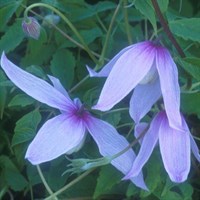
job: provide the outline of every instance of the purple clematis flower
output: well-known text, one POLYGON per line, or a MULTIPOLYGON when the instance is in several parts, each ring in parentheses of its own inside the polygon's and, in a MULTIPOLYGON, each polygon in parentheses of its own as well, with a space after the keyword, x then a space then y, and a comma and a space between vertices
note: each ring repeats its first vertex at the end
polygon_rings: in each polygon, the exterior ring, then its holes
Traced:
MULTIPOLYGON (((89 132, 97 144, 101 155, 106 156, 112 156, 119 152, 128 146, 129 144, 127 140, 117 132, 115 128, 106 122, 92 116, 89 112, 85 110, 79 99, 71 100, 68 94, 57 78, 50 76, 49 77, 54 86, 41 79, 19 68, 7 59, 3 52, 1 59, 1 66, 7 75, 13 83, 27 94, 37 100, 61 111, 61 114, 49 120, 42 126, 29 146, 25 156, 33 165, 52 160, 65 153, 70 154, 80 149, 86 136, 86 130, 89 132)), ((135 154, 131 148, 127 152, 116 158, 111 161, 111 164, 124 174, 130 171, 132 165, 135 158, 135 154)), ((148 190, 144 182, 142 172, 137 177, 131 178, 131 181, 143 189, 148 190)))
MULTIPOLYGON (((149 158, 158 140, 159 142, 160 150, 165 169, 169 175, 170 179, 174 182, 180 183, 186 180, 190 169, 190 147, 198 161, 200 161, 199 151, 197 146, 182 115, 181 114, 182 126, 182 131, 170 127, 168 118, 165 111, 160 111, 155 117, 152 121, 150 127, 146 133, 142 141, 140 150, 133 164, 132 168, 128 174, 126 175, 124 179, 128 179, 132 177, 137 176, 137 174, 141 172, 142 168, 149 158)), ((147 126, 143 124, 139 127, 140 131, 147 126)))
POLYGON ((110 109, 121 100, 135 88, 130 101, 130 114, 133 119, 137 123, 145 116, 152 106, 159 98, 162 94, 166 111, 169 121, 171 127, 179 129, 182 127, 181 122, 181 117, 179 112, 180 104, 180 90, 178 82, 178 75, 177 68, 170 54, 167 49, 150 41, 143 42, 132 45, 125 48, 121 51, 98 73, 87 67, 90 74, 90 76, 107 77, 107 78, 97 103, 93 108, 98 110, 105 111, 110 109))
POLYGON ((28 17, 22 21, 22 28, 25 34, 29 37, 31 37, 37 40, 38 39, 40 35, 40 31, 41 27, 37 20, 35 18, 31 17, 28 17))

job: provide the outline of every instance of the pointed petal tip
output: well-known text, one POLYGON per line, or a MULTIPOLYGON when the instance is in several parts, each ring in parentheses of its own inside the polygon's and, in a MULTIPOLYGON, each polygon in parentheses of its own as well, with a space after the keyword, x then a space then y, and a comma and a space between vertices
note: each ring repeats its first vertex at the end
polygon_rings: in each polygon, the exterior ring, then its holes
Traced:
POLYGON ((92 105, 92 109, 96 110, 105 111, 109 110, 111 108, 108 108, 104 106, 102 106, 98 104, 97 104, 93 106, 92 105))
MULTIPOLYGON (((141 183, 137 182, 138 183, 137 186, 148 192, 149 191, 150 191, 148 187, 146 186, 145 182, 139 182, 141 183)), ((133 181, 131 180, 135 178, 131 175, 132 176, 129 175, 131 173, 126 174, 121 180, 123 181, 127 181, 128 180, 133 181)))
POLYGON ((86 66, 86 67, 90 77, 94 77, 97 76, 97 73, 87 65, 86 66))

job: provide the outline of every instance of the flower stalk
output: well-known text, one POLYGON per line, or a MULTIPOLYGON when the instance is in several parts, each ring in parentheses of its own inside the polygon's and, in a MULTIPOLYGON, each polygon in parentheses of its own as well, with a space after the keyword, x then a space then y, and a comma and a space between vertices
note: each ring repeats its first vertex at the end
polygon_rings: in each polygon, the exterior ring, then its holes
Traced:
POLYGON ((33 9, 35 7, 43 7, 47 8, 51 10, 61 17, 66 23, 74 33, 80 41, 84 47, 84 48, 92 60, 93 60, 97 65, 98 61, 94 56, 89 48, 82 37, 79 33, 78 31, 66 16, 61 13, 60 11, 53 7, 47 4, 41 3, 37 3, 33 4, 26 8, 25 13, 24 11, 24 16, 26 20, 28 18, 28 14, 29 10, 33 9))

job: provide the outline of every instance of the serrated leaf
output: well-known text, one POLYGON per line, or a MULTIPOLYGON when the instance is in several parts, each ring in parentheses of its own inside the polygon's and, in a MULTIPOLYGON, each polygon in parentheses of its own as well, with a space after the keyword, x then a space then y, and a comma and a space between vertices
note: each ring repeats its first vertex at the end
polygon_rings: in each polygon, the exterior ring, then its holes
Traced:
POLYGON ((8 105, 8 107, 17 106, 25 107, 25 106, 33 104, 35 100, 27 95, 25 94, 19 94, 15 96, 11 99, 11 100, 8 105))
POLYGON ((197 80, 200 80, 200 59, 198 58, 179 58, 179 60, 178 60, 181 66, 192 76, 197 80))
POLYGON ((75 59, 73 55, 70 51, 64 49, 60 49, 62 50, 58 50, 53 56, 53 59, 51 60, 51 64, 50 68, 53 75, 59 79, 65 88, 70 88, 71 85, 73 81, 74 77, 75 59))
POLYGON ((118 183, 119 183, 122 177, 122 173, 121 175, 113 166, 109 165, 102 167, 97 180, 97 183, 93 197, 96 198, 102 194, 104 194, 110 190, 111 190, 112 187, 118 183))
POLYGON ((2 171, 5 180, 8 186, 15 191, 20 191, 24 189, 28 184, 28 183, 24 177, 22 176, 20 172, 11 160, 6 156, 2 155, 1 157, 0 155, 0 166, 2 167, 3 171, 3 173, 2 171))
MULTIPOLYGON (((80 33, 82 36, 86 44, 90 44, 92 42, 97 38, 101 36, 102 36, 103 33, 102 32, 100 28, 96 27, 94 28, 92 28, 88 30, 84 30, 80 31, 80 33)), ((77 39, 76 39, 77 41, 79 40, 77 39)))
POLYGON ((156 18, 154 9, 152 5, 150 0, 144 0, 146 1, 140 0, 136 0, 135 4, 136 10, 137 8, 140 12, 142 14, 150 21, 153 27, 155 32, 157 32, 156 18))
POLYGON ((21 26, 22 20, 20 19, 18 20, 16 20, 16 21, 13 25, 9 27, 8 31, 1 37, 0 42, 0 55, 4 50, 6 53, 16 48, 22 41, 24 37, 24 34, 21 26))
POLYGON ((184 113, 191 114, 200 114, 200 108, 199 104, 200 100, 200 92, 197 92, 193 93, 182 93, 181 96, 181 109, 182 109, 184 113))
POLYGON ((0 30, 3 30, 3 28, 11 17, 15 12, 20 5, 22 1, 21 0, 19 1, 11 1, 10 4, 5 5, 5 6, 0 9, 0 30))
POLYGON ((13 137, 12 140, 12 146, 23 143, 30 140, 35 136, 37 127, 39 123, 41 120, 41 116, 39 112, 40 111, 33 111, 25 115, 20 119, 17 121, 16 126, 14 132, 15 132, 13 137))
POLYGON ((173 33, 178 36, 181 37, 186 40, 190 40, 200 42, 200 18, 191 18, 189 19, 183 19, 170 21, 169 24, 170 29, 172 32, 173 33))

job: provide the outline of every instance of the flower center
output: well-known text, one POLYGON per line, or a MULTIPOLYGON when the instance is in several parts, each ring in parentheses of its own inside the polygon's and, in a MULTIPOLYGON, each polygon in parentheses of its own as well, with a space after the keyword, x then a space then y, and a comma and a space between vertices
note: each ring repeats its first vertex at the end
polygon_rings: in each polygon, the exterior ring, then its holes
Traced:
POLYGON ((156 81, 157 76, 158 78, 158 73, 156 68, 154 65, 145 76, 139 83, 139 84, 143 84, 141 85, 152 83, 155 79, 156 81))

